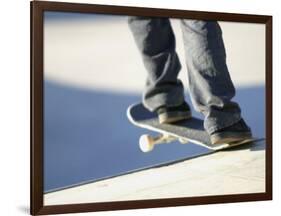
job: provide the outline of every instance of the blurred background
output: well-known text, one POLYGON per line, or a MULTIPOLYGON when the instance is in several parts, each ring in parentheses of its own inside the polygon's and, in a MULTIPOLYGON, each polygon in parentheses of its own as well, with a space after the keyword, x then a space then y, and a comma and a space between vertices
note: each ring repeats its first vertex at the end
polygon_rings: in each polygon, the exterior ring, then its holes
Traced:
MULTIPOLYGON (((142 153, 138 147, 138 140, 140 135, 151 132, 133 126, 126 117, 126 110, 129 105, 141 101, 141 94, 145 81, 146 73, 139 54, 127 24, 127 16, 117 16, 56 12, 45 12, 44 19, 44 191, 48 192, 75 185, 95 181, 100 179, 157 165, 192 157, 198 155, 208 153, 207 149, 193 145, 182 145, 177 142, 170 145, 164 145, 147 154, 142 153)), ((243 116, 250 126, 255 137, 265 137, 265 26, 261 24, 220 22, 227 53, 227 61, 230 73, 237 90, 234 100, 240 104, 243 116)), ((180 78, 184 81, 186 92, 186 100, 191 103, 189 98, 182 37, 179 21, 172 19, 172 25, 175 33, 177 44, 177 50, 183 67, 180 73, 180 78)), ((193 110, 194 116, 201 118, 203 117, 193 110)))

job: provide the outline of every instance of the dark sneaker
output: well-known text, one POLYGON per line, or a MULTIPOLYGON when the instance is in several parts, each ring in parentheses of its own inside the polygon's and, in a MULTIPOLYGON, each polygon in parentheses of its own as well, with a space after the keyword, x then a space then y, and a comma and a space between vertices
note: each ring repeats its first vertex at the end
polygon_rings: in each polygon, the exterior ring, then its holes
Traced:
POLYGON ((171 123, 187 119, 191 118, 191 111, 189 106, 185 101, 184 103, 178 106, 172 107, 161 107, 156 110, 156 111, 158 115, 159 121, 161 124, 164 123, 171 123))
POLYGON ((210 136, 212 144, 216 144, 229 143, 240 141, 248 139, 251 139, 252 137, 251 129, 249 128, 243 119, 240 120, 240 121, 226 128, 213 132, 210 136))

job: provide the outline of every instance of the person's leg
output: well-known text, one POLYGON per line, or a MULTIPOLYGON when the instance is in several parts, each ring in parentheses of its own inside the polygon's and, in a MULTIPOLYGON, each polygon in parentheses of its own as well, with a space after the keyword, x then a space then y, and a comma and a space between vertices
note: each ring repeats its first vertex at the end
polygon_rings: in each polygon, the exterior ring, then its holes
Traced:
MULTIPOLYGON (((188 72, 189 88, 193 104, 196 110, 204 114, 205 117, 204 126, 207 132, 211 135, 244 120, 241 119, 241 111, 239 105, 231 100, 235 94, 235 89, 230 77, 226 62, 226 54, 220 26, 216 21, 181 20, 184 43, 188 72)), ((249 137, 250 135, 248 128, 245 124, 241 123, 240 130, 238 126, 238 131, 243 133, 232 133, 232 136, 240 136, 249 137)), ((218 137, 213 136, 213 140, 218 137)))
POLYGON ((181 82, 177 77, 181 67, 178 57, 175 51, 175 39, 169 20, 165 18, 135 17, 129 17, 129 26, 142 57, 144 65, 148 73, 145 89, 143 96, 143 102, 146 108, 153 111, 162 106, 176 106, 184 102, 183 90, 183 86, 181 82))
MULTIPOLYGON (((169 19, 165 18, 135 17, 129 17, 128 23, 143 60, 144 65, 148 73, 145 89, 143 96, 143 103, 145 107, 151 111, 157 111, 158 113, 160 122, 170 122, 187 118, 186 113, 178 112, 170 112, 167 116, 166 108, 169 107, 171 108, 181 106, 184 102, 184 92, 182 82, 177 77, 181 67, 175 48, 175 38, 170 23, 169 19), (161 109, 165 106, 163 113, 161 109)), ((183 107, 183 111, 190 108, 186 106, 183 107)), ((190 111, 188 115, 190 116, 190 111)))

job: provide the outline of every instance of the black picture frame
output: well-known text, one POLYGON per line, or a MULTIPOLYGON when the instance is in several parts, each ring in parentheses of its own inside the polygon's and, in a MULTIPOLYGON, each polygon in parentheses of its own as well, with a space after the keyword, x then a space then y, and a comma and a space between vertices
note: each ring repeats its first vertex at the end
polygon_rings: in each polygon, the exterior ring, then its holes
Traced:
POLYGON ((272 16, 225 13, 196 11, 179 10, 148 8, 100 5, 71 3, 39 1, 32 1, 30 5, 31 29, 30 36, 31 34, 31 159, 31 191, 30 214, 35 215, 84 212, 112 210, 147 208, 190 205, 219 203, 240 202, 250 201, 272 200, 272 16), (126 201, 64 205, 44 206, 43 201, 43 99, 43 11, 77 12, 82 13, 98 13, 120 15, 134 15, 141 16, 162 17, 211 20, 253 23, 261 23, 266 25, 266 124, 266 192, 262 193, 210 196, 146 200, 126 201))

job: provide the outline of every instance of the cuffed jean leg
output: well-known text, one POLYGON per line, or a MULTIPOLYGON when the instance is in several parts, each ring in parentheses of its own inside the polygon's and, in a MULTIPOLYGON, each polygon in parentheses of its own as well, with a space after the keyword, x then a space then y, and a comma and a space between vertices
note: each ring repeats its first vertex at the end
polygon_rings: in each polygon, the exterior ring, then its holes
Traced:
POLYGON ((241 112, 238 104, 232 101, 235 94, 235 89, 230 76, 226 63, 226 54, 222 36, 222 32, 218 23, 214 21, 182 20, 181 24, 183 35, 187 66, 188 70, 188 76, 190 92, 193 104, 196 110, 204 114, 205 117, 204 126, 208 133, 211 133, 219 129, 232 125, 241 119, 241 112))
POLYGON ((175 38, 170 23, 169 19, 163 18, 137 17, 129 17, 129 26, 133 34, 134 38, 143 60, 144 65, 148 73, 145 89, 143 96, 143 103, 145 107, 151 111, 153 111, 162 106, 176 106, 181 104, 184 100, 183 86, 180 80, 176 79, 181 68, 178 56, 175 50, 175 38))

